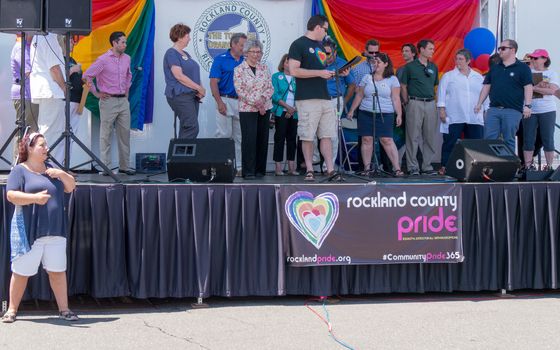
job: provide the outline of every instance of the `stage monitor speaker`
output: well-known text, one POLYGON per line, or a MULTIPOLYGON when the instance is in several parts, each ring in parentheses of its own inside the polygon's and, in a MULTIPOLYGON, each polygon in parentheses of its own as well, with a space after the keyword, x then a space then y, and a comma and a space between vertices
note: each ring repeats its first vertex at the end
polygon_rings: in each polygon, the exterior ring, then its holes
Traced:
POLYGON ((46 10, 45 27, 47 32, 62 34, 70 33, 73 34, 88 34, 91 32, 92 24, 92 0, 46 0, 46 10))
POLYGON ((169 181, 184 181, 189 180, 193 182, 218 182, 229 183, 233 182, 236 173, 235 160, 235 148, 233 139, 223 138, 212 138, 210 139, 171 139, 169 146, 167 160, 167 168, 169 181))
POLYGON ((494 181, 505 182, 513 180, 520 165, 520 160, 502 140, 490 140, 466 139, 464 140, 459 140, 452 150, 450 157, 446 165, 446 174, 456 178, 461 181, 474 182, 479 182, 494 181))
POLYGON ((0 32, 10 33, 29 32, 39 32, 44 30, 43 19, 44 0, 0 0, 0 32))

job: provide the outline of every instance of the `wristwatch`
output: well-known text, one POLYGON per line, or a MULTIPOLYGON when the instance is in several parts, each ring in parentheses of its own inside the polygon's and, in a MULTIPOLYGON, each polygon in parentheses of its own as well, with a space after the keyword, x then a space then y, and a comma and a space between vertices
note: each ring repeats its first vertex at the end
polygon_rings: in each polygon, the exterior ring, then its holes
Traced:
POLYGON ((532 109, 532 104, 525 104, 524 106, 530 109, 532 109))

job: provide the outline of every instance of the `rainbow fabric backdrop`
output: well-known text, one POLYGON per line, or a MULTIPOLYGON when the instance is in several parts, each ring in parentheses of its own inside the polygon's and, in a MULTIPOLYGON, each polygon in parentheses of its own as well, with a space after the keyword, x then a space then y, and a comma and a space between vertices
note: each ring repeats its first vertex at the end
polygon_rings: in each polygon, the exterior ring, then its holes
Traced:
MULTIPOLYGON (((154 57, 155 11, 154 0, 92 0, 92 30, 91 34, 80 39, 73 51, 73 57, 81 64, 84 71, 101 55, 111 48, 109 41, 110 34, 115 31, 123 31, 127 36, 127 46, 126 53, 131 56, 131 68, 133 76, 132 85, 130 91, 131 121, 131 128, 142 130, 145 123, 151 123, 153 119, 154 57)), ((91 93, 87 101, 86 107, 96 115, 99 115, 98 100, 91 93)))
POLYGON ((472 28, 478 12, 479 0, 400 0, 396 1, 378 0, 313 0, 312 14, 325 14, 329 20, 329 35, 335 39, 339 45, 339 51, 347 60, 363 52, 365 42, 372 37, 381 42, 381 51, 389 54, 396 68, 404 64, 400 51, 403 43, 416 43, 420 40, 426 38, 434 40, 436 48, 434 60, 441 72, 446 72, 454 67, 454 53, 463 46, 464 37, 472 28))

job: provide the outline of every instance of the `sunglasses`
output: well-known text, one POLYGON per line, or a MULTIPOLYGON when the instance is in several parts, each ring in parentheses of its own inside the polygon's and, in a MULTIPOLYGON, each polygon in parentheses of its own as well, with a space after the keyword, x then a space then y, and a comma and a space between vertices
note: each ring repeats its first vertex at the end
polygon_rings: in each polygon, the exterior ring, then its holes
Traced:
POLYGON ((513 47, 501 46, 499 48, 498 46, 498 51, 504 51, 508 49, 510 49, 513 47))
POLYGON ((431 77, 432 73, 431 72, 428 68, 429 67, 425 67, 424 70, 423 70, 426 77, 431 77))
POLYGON ((547 59, 547 57, 541 56, 539 57, 530 57, 531 60, 538 60, 539 58, 546 59, 547 59))
POLYGON ((374 55, 374 57, 377 53, 377 51, 366 51, 369 53, 367 54, 374 55))

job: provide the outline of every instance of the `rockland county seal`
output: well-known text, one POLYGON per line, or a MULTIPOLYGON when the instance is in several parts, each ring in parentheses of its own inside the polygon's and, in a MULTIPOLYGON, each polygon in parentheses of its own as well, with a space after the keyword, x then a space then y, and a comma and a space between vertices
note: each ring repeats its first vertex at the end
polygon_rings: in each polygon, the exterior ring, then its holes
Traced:
POLYGON ((261 14, 253 7, 241 1, 225 1, 213 5, 205 10, 196 23, 193 32, 193 45, 195 50, 195 54, 199 62, 204 69, 209 72, 210 68, 215 57, 225 52, 229 49, 229 43, 231 36, 235 33, 245 33, 249 39, 258 39, 263 45, 263 55, 262 60, 266 62, 270 49, 270 33, 268 25, 261 14))

